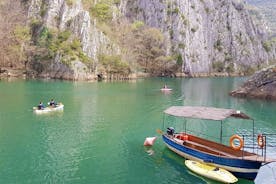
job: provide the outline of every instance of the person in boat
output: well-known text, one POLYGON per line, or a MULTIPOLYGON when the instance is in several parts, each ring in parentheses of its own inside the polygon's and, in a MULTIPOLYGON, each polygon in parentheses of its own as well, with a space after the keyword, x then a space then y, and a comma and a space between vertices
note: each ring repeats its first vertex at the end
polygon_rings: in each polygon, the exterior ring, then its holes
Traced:
POLYGON ((171 136, 174 136, 175 130, 173 127, 168 127, 167 130, 167 134, 171 136))
POLYGON ((163 86, 163 89, 167 89, 168 88, 166 84, 163 86))
POLYGON ((50 106, 52 107, 56 107, 57 104, 56 103, 54 100, 55 99, 51 99, 49 103, 50 106))
POLYGON ((37 107, 40 111, 41 110, 45 108, 44 104, 41 102, 40 101, 37 107))

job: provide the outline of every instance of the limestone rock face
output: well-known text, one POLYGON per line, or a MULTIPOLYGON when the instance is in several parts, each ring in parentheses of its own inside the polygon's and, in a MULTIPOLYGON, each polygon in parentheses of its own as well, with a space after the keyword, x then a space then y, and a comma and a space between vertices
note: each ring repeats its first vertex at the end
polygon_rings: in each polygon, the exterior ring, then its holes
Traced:
POLYGON ((37 77, 44 78, 64 79, 67 80, 95 80, 96 78, 93 74, 89 72, 89 70, 85 64, 79 61, 73 61, 70 65, 70 66, 64 64, 60 62, 60 60, 59 56, 55 56, 57 57, 40 73, 36 74, 37 77))
POLYGON ((267 38, 262 30, 254 24, 245 7, 244 1, 240 0, 191 0, 187 1, 177 0, 163 0, 157 1, 139 0, 133 1, 129 0, 125 0, 124 6, 126 7, 122 8, 124 15, 133 21, 138 20, 144 21, 148 25, 161 29, 167 37, 169 41, 167 45, 167 49, 169 53, 180 53, 184 61, 182 67, 182 71, 192 74, 209 73, 214 71, 214 64, 221 63, 227 68, 236 71, 242 70, 243 67, 253 67, 262 64, 267 64, 270 59, 275 58, 275 55, 267 52, 263 46, 263 41, 267 38))
POLYGON ((242 86, 235 90, 231 92, 230 93, 231 96, 240 97, 260 98, 265 99, 272 99, 276 100, 276 65, 274 65, 257 72, 246 81, 242 86))
MULTIPOLYGON (((206 76, 216 72, 233 72, 237 74, 242 73, 245 69, 252 68, 254 69, 260 66, 265 65, 276 58, 276 50, 274 45, 269 49, 265 48, 265 44, 267 37, 261 26, 254 23, 247 10, 244 0, 121 0, 117 5, 112 8, 113 21, 120 21, 119 17, 123 17, 131 22, 138 21, 142 21, 147 25, 160 29, 165 36, 167 55, 173 56, 180 55, 183 61, 181 68, 181 72, 193 76, 206 76)), ((68 5, 66 0, 31 0, 28 13, 30 19, 35 18, 42 20, 44 25, 60 30, 69 30, 81 40, 83 52, 94 61, 95 70, 97 71, 98 55, 102 54, 117 55, 121 53, 121 48, 113 42, 97 27, 97 20, 90 16, 89 12, 83 9, 81 0, 74 0, 72 4, 68 5)), ((75 65, 73 64, 68 67, 72 69, 67 75, 65 71, 63 76, 70 75, 72 79, 78 76, 90 78, 86 70, 74 70, 75 65), (82 74, 77 74, 74 72, 81 72, 86 71, 82 74)), ((57 60, 54 62, 61 62, 57 60)))
MULTIPOLYGON (((104 35, 103 32, 98 29, 96 20, 91 18, 88 12, 83 9, 81 0, 75 0, 71 6, 67 5, 66 0, 32 0, 29 9, 28 14, 30 19, 34 18, 38 18, 43 20, 44 25, 51 28, 55 28, 61 30, 70 30, 75 36, 79 38, 82 44, 82 49, 85 54, 91 58, 96 64, 98 61, 97 55, 102 54, 120 54, 120 48, 115 44, 110 41, 109 38, 104 35), (44 16, 41 16, 41 10, 45 11, 44 16)), ((47 76, 52 78, 89 80, 91 79, 91 74, 83 63, 81 64, 80 61, 74 61, 71 65, 67 66, 61 63, 61 58, 57 56, 51 64, 56 66, 51 68, 53 71, 48 68, 46 70, 39 74, 39 76, 47 76), (85 70, 80 70, 80 68, 86 68, 85 70), (79 67, 80 65, 84 66, 79 67)))

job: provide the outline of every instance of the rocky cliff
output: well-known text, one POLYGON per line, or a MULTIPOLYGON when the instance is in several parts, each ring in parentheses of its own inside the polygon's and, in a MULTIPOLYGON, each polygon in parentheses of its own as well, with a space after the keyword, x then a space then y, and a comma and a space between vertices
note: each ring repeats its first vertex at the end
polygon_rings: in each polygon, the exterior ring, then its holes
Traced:
POLYGON ((275 20, 276 12, 275 10, 276 6, 276 1, 274 0, 246 0, 248 4, 253 5, 265 20, 266 20, 268 29, 269 29, 268 32, 269 32, 271 36, 276 37, 276 18, 275 20))
MULTIPOLYGON (((236 73, 242 74, 268 64, 275 59, 275 48, 269 50, 265 47, 266 39, 266 34, 261 27, 256 26, 248 13, 242 0, 191 0, 187 1, 179 0, 123 0, 114 2, 110 0, 94 1, 92 7, 101 2, 108 2, 112 7, 112 22, 120 22, 122 18, 130 23, 137 21, 141 21, 149 26, 157 28, 162 32, 165 38, 166 55, 171 56, 177 55, 181 57, 182 64, 181 68, 177 68, 175 72, 181 72, 191 76, 204 75, 208 75, 214 72, 236 73)), ((79 0, 31 0, 29 11, 29 19, 40 19, 46 27, 62 30, 70 30, 81 42, 82 46, 82 50, 87 56, 93 60, 93 71, 87 68, 87 64, 82 64, 81 60, 74 60, 71 65, 60 66, 61 56, 57 55, 50 66, 39 74, 43 76, 73 79, 90 79, 95 77, 90 73, 97 74, 99 55, 103 54, 108 55, 116 55, 121 54, 122 48, 103 31, 98 25, 97 18, 83 8, 83 2, 79 0)))
MULTIPOLYGON (((68 30, 72 32, 81 42, 82 50, 87 56, 93 60, 93 65, 97 65, 98 59, 97 55, 104 54, 114 54, 120 53, 120 49, 117 45, 110 41, 108 37, 104 35, 102 31, 97 28, 97 22, 95 18, 93 19, 89 14, 89 12, 83 9, 81 0, 70 1, 62 0, 32 0, 29 9, 28 13, 29 19, 37 19, 42 21, 44 23, 41 25, 54 29, 58 29, 59 31, 68 30)), ((50 65, 40 73, 38 75, 42 77, 59 78, 69 79, 74 80, 79 80, 92 79, 96 77, 94 72, 89 71, 89 70, 85 64, 78 60, 72 61, 69 66, 61 63, 62 56, 56 55, 55 59, 52 60, 50 65)))
POLYGON ((170 41, 168 48, 169 52, 179 52, 182 56, 184 60, 183 67, 183 71, 193 74, 213 72, 217 70, 232 71, 243 71, 251 66, 256 67, 264 64, 268 64, 269 60, 274 57, 264 49, 263 44, 266 36, 262 29, 255 26, 246 9, 243 1, 233 0, 193 0, 189 1, 173 0, 152 1, 142 0, 128 1, 125 12, 126 16, 133 20, 139 19, 145 22, 149 25, 160 28, 167 36, 170 41))
POLYGON ((265 99, 272 99, 276 100, 276 65, 272 65, 272 66, 263 69, 257 72, 253 75, 241 86, 237 89, 231 92, 230 93, 231 96, 240 97, 258 98, 265 99))

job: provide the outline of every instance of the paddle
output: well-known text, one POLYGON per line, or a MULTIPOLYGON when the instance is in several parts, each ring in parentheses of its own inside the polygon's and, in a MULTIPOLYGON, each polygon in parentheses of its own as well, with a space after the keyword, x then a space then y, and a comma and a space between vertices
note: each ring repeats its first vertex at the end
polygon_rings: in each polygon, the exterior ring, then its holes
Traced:
POLYGON ((161 135, 164 134, 162 130, 161 129, 157 129, 156 132, 161 135))

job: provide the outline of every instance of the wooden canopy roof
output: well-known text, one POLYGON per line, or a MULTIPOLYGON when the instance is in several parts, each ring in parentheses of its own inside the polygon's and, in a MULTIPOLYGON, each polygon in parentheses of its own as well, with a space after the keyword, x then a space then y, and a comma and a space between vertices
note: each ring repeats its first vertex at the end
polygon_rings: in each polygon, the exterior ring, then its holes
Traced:
POLYGON ((212 107, 194 106, 172 106, 167 109, 163 112, 169 115, 180 117, 191 118, 201 119, 212 120, 216 120, 220 121, 230 117, 240 118, 241 119, 251 119, 250 117, 243 113, 237 110, 232 109, 216 108, 212 107))

